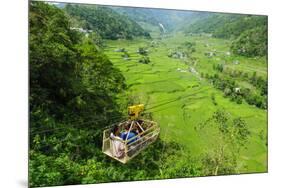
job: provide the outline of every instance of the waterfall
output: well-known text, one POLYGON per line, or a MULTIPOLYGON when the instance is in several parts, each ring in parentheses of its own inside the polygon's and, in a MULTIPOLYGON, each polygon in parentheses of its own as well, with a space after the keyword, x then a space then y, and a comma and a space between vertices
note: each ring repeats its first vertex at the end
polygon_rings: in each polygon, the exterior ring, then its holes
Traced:
POLYGON ((164 34, 166 31, 164 27, 163 24, 159 23, 159 25, 161 28, 164 34))

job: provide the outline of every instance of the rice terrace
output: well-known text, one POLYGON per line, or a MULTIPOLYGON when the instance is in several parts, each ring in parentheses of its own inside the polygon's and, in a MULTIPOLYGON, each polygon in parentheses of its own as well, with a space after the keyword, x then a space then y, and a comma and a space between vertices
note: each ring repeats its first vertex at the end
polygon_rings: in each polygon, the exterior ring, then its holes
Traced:
POLYGON ((156 9, 56 3, 31 2, 29 17, 30 34, 29 38, 30 68, 30 129, 29 178, 31 187, 42 186, 79 184, 204 176, 267 172, 267 49, 267 16, 156 9), (116 155, 109 149, 107 155, 104 154, 105 134, 107 134, 108 147, 112 147, 112 137, 120 136, 122 143, 122 131, 127 131, 125 142, 128 157, 125 161, 124 154, 116 155), (135 143, 152 138, 151 142, 142 142, 133 147, 128 134, 135 128, 137 132, 135 136, 135 143))

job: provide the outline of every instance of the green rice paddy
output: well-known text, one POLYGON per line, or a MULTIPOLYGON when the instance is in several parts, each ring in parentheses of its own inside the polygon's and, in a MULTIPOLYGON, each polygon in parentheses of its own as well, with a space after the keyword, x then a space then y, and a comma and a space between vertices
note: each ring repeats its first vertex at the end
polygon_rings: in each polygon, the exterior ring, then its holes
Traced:
POLYGON ((249 141, 240 156, 239 173, 259 172, 263 172, 267 171, 267 147, 266 143, 267 129, 267 111, 248 104, 244 101, 242 104, 238 104, 223 96, 223 92, 214 88, 210 82, 204 78, 200 78, 200 73, 214 73, 213 66, 214 63, 221 63, 234 70, 242 70, 251 74, 255 71, 260 76, 267 77, 267 64, 265 58, 248 58, 229 54, 230 41, 204 36, 185 36, 179 32, 171 36, 153 40, 157 43, 156 47, 151 47, 152 40, 144 39, 110 41, 106 41, 105 53, 113 63, 115 67, 119 68, 123 74, 129 87, 126 93, 120 95, 120 104, 126 97, 133 98, 135 103, 141 103, 145 104, 146 112, 151 112, 154 120, 158 122, 161 128, 160 138, 169 141, 174 141, 180 144, 194 156, 199 155, 213 146, 215 135, 209 132, 198 133, 195 128, 198 124, 203 122, 207 119, 219 108, 224 109, 234 117, 242 117, 246 122, 251 134, 249 141), (192 55, 197 58, 197 63, 193 66, 198 74, 189 70, 189 66, 180 59, 171 58, 167 56, 169 50, 177 47, 185 41, 196 42, 196 52, 192 55), (142 56, 137 53, 138 47, 148 47, 148 55, 151 61, 148 65, 137 62, 142 56), (116 50, 121 48, 125 48, 130 55, 130 60, 126 60, 121 56, 123 52, 116 52, 116 50), (204 53, 210 51, 215 51, 217 55, 213 57, 207 57, 204 53), (211 95, 215 96, 216 106, 212 101, 211 95), (240 64, 234 64, 233 61, 238 61, 240 64))

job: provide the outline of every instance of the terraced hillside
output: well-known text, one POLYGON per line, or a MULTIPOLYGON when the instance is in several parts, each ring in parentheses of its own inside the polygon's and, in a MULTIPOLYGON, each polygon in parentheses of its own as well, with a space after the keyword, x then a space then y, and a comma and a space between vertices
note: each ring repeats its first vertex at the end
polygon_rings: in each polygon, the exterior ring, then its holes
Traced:
POLYGON ((261 172, 267 172, 267 98, 268 94, 267 69, 267 16, 240 15, 179 11, 103 6, 97 5, 57 4, 31 1, 29 16, 29 48, 30 86, 29 107, 30 111, 29 148, 29 186, 34 187, 145 180, 261 172), (151 128, 138 130, 132 145, 118 138, 120 132, 128 135, 120 123, 128 119, 128 106, 144 103, 143 118, 157 122, 160 127, 160 137, 151 128), (113 144, 119 147, 118 155, 114 154, 113 144), (123 165, 117 159, 131 159, 123 165), (133 158, 129 158, 133 151, 139 154, 133 158))
POLYGON ((119 98, 127 98, 133 100, 132 103, 145 103, 147 112, 151 112, 153 119, 159 123, 161 127, 161 137, 165 140, 175 141, 183 145, 186 151, 190 151, 194 155, 200 155, 206 151, 216 143, 215 135, 207 131, 197 131, 196 127, 201 123, 208 119, 217 109, 221 108, 230 113, 230 116, 237 117, 242 117, 246 122, 251 132, 251 136, 246 149, 243 150, 240 159, 240 172, 264 172, 267 168, 267 147, 265 139, 267 132, 267 111, 248 104, 244 100, 242 104, 238 104, 225 97, 222 91, 215 88, 208 79, 201 77, 202 73, 214 74, 217 71, 212 68, 214 64, 223 63, 225 67, 235 70, 242 70, 251 74, 255 72, 263 77, 267 76, 266 58, 247 58, 240 56, 234 56, 229 51, 229 40, 217 39, 206 36, 186 36, 180 33, 177 33, 170 37, 152 41, 143 39, 138 39, 131 41, 123 40, 106 42, 107 46, 105 52, 115 66, 119 68, 126 79, 129 89, 119 98), (176 48, 185 41, 196 42, 196 50, 193 55, 195 62, 191 63, 186 59, 172 58, 168 57, 169 50, 176 48), (151 62, 147 64, 138 63, 142 56, 137 52, 139 47, 146 47, 151 62), (122 57, 123 52, 117 52, 122 48, 129 54, 129 58, 122 57), (204 52, 215 51, 216 55, 212 57, 206 56, 204 52))

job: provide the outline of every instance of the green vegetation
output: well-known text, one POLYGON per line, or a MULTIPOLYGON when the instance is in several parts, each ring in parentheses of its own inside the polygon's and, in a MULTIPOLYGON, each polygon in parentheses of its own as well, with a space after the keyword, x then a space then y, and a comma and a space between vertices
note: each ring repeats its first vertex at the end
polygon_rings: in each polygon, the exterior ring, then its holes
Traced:
POLYGON ((213 139, 213 146, 203 159, 204 170, 207 175, 212 175, 234 174, 240 172, 237 168, 238 159, 240 154, 241 149, 245 144, 248 140, 250 133, 248 129, 245 121, 239 117, 232 120, 227 113, 223 110, 219 110, 213 113, 211 118, 202 123, 197 127, 195 127, 198 132, 203 135, 202 132, 207 131, 215 132, 217 133, 213 139), (227 150, 228 146, 232 149, 227 150))
POLYGON ((267 53, 267 17, 265 16, 239 15, 225 14, 213 14, 198 21, 193 24, 186 29, 185 30, 186 34, 191 33, 211 33, 213 36, 218 38, 235 39, 232 44, 231 49, 235 54, 242 55, 250 57, 257 56, 265 56, 267 53))
MULTIPOLYGON (((237 73, 233 72, 232 71, 231 76, 229 76, 225 74, 215 74, 212 76, 208 76, 210 75, 206 74, 206 78, 210 80, 214 87, 223 91, 224 91, 224 96, 232 98, 230 99, 234 101, 235 101, 239 104, 241 104, 244 97, 245 101, 251 105, 254 105, 259 108, 266 109, 267 109, 267 81, 265 80, 261 77, 256 78, 256 72, 254 72, 252 77, 250 78, 246 78, 245 80, 242 76, 242 79, 249 82, 255 87, 256 87, 256 91, 254 92, 252 91, 248 88, 240 86, 234 81, 232 77, 236 77, 236 78, 242 75, 242 71, 237 73)), ((222 72, 223 70, 222 65, 218 64, 218 65, 214 67, 219 71, 222 72)))
POLYGON ((238 39, 233 42, 231 48, 232 51, 237 54, 246 56, 250 57, 255 56, 263 56, 267 54, 267 28, 265 24, 263 27, 259 27, 249 30, 246 31, 240 35, 238 39))
POLYGON ((177 29, 182 23, 182 22, 187 23, 191 20, 187 19, 193 14, 197 14, 189 12, 185 11, 171 10, 168 11, 160 9, 155 9, 139 8, 129 7, 123 8, 125 7, 112 7, 115 11, 123 15, 127 16, 141 25, 147 25, 149 26, 148 30, 154 30, 151 28, 157 26, 157 32, 161 31, 160 23, 165 27, 166 31, 172 31, 177 29))
MULTIPOLYGON (((62 8, 40 2, 31 2, 29 23, 30 27, 29 43, 30 59, 30 126, 29 179, 31 187, 109 182, 204 176, 213 175, 267 172, 267 52, 257 47, 261 41, 267 40, 266 31, 255 27, 264 17, 243 15, 214 17, 210 14, 178 14, 166 23, 179 17, 178 22, 187 18, 194 21, 187 28, 195 27, 192 35, 176 31, 165 34, 156 29, 161 16, 167 9, 155 16, 156 23, 147 21, 145 17, 137 19, 137 15, 146 12, 141 10, 133 16, 121 14, 117 8, 98 6, 67 5, 62 8), (127 164, 123 164, 103 154, 101 150, 103 129, 126 118, 127 106, 139 103, 145 104, 145 118, 158 122, 161 128, 160 138, 127 164), (232 34, 222 37, 218 35, 210 36, 201 33, 215 33, 213 29, 233 26, 219 26, 224 23, 238 27, 241 34, 232 34), (213 19, 212 24, 199 26, 203 19, 213 19), (250 27, 240 29, 239 20, 244 20, 250 27), (263 37, 260 42, 252 31, 257 29, 262 32, 257 33, 263 37), (144 25, 150 32, 151 39, 146 38, 145 30, 140 27, 144 25), (245 46, 243 53, 238 52, 240 45, 245 46), (84 28, 85 33, 74 28, 84 28), (210 26, 210 31, 203 30, 210 26), (220 22, 221 17, 227 20, 220 22)), ((158 14, 150 8, 147 17, 158 14)), ((173 14, 167 14, 166 20, 173 14)))
POLYGON ((77 18, 84 21, 82 27, 88 30, 92 30, 98 33, 102 38, 109 39, 119 39, 117 38, 131 39, 135 36, 141 36, 150 37, 149 33, 145 31, 136 23, 128 18, 117 13, 113 10, 109 8, 100 6, 90 5, 85 6, 66 4, 65 11, 72 17, 77 18))
POLYGON ((213 37, 224 38, 237 37, 242 33, 245 31, 261 26, 266 27, 267 21, 266 17, 262 16, 244 15, 242 15, 215 13, 196 22, 187 29, 186 32, 203 33, 211 33, 215 36, 213 37))
POLYGON ((52 6, 42 3, 32 2, 30 12, 30 93, 30 123, 31 127, 30 132, 30 174, 31 186, 53 185, 79 183, 82 182, 77 180, 77 173, 80 173, 78 161, 90 159, 100 146, 100 142, 102 130, 100 129, 106 124, 111 123, 109 117, 120 115, 118 107, 114 96, 125 88, 124 78, 118 69, 114 68, 112 64, 106 56, 99 52, 92 41, 82 40, 82 37, 76 32, 70 30, 69 23, 62 11, 52 6))

